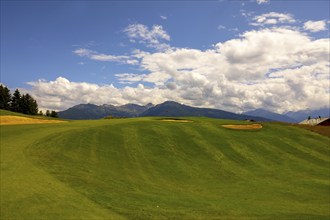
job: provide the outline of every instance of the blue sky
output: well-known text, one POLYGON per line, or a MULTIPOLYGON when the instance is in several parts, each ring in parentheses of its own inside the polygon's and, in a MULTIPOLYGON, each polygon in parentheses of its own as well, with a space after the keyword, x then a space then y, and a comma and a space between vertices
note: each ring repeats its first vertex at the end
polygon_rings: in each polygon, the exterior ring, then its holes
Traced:
POLYGON ((309 108, 317 108, 329 105, 329 77, 327 73, 329 67, 329 1, 280 1, 163 1, 159 2, 143 1, 1 1, 1 82, 12 89, 19 88, 35 96, 41 108, 61 110, 80 103, 111 104, 124 104, 130 102, 141 104, 151 102, 156 104, 169 99, 192 105, 218 108, 238 112, 258 108, 264 108, 279 112, 309 108), (308 84, 302 80, 319 82, 314 85, 308 84), (283 99, 284 92, 288 98, 283 99))

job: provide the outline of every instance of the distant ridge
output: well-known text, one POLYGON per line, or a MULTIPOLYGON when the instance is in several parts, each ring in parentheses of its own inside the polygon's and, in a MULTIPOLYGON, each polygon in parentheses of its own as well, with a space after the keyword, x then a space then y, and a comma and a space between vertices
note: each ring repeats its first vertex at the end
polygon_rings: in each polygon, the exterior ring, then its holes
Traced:
POLYGON ((177 103, 178 102, 171 101, 167 101, 165 102, 157 105, 148 109, 139 116, 170 116, 174 117, 187 116, 201 116, 213 118, 231 119, 236 120, 245 120, 266 121, 272 121, 269 119, 260 117, 237 114, 234 113, 221 110, 208 108, 201 108, 193 107, 177 103))
POLYGON ((255 116, 267 118, 272 120, 281 122, 294 123, 298 122, 298 121, 286 115, 283 115, 271 112, 264 109, 255 109, 257 110, 248 111, 243 113, 243 114, 253 116, 255 116))
POLYGON ((103 118, 107 116, 120 117, 137 117, 143 112, 154 105, 150 103, 144 106, 133 104, 128 104, 120 106, 108 105, 100 105, 100 106, 92 104, 80 104, 72 107, 64 111, 57 112, 60 118, 77 120, 92 119, 98 119, 103 118))
POLYGON ((191 116, 201 116, 213 118, 217 118, 239 120, 271 121, 271 119, 255 116, 250 116, 241 114, 237 114, 221 110, 208 108, 198 108, 185 105, 172 101, 166 101, 166 102, 159 104, 155 106, 150 103, 144 106, 139 105, 135 104, 128 104, 120 106, 107 105, 105 104, 100 106, 92 104, 80 104, 72 107, 64 111, 59 112, 58 114, 60 118, 77 120, 92 119, 100 119, 110 115, 113 117, 129 117, 152 116, 172 116, 176 117, 191 116))
POLYGON ((310 109, 305 110, 302 110, 294 112, 290 111, 290 112, 285 113, 285 115, 290 117, 294 119, 299 122, 300 122, 306 119, 310 116, 312 118, 318 118, 319 116, 325 118, 329 118, 330 116, 330 108, 326 107, 318 109, 314 110, 308 110, 310 109))

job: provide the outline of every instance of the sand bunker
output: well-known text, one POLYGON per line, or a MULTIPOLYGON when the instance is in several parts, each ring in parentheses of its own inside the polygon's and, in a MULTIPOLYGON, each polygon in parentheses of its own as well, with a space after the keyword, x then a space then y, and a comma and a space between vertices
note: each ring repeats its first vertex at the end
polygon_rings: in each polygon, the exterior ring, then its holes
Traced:
POLYGON ((260 124, 249 124, 245 125, 222 125, 222 127, 233 129, 240 130, 252 130, 261 129, 262 127, 262 125, 260 124))
POLYGON ((18 116, 0 116, 0 125, 7 125, 24 124, 36 124, 53 123, 60 123, 65 122, 67 121, 53 120, 41 119, 24 117, 18 116))
POLYGON ((160 121, 169 122, 182 122, 183 123, 192 122, 194 121, 183 119, 160 119, 160 121))

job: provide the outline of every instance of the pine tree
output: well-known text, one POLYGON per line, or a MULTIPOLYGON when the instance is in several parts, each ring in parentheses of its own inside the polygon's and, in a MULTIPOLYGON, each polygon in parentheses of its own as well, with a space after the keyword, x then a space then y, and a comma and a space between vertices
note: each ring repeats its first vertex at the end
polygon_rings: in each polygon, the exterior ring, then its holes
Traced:
POLYGON ((38 113, 38 106, 36 100, 34 100, 32 96, 31 97, 28 93, 24 95, 21 98, 20 103, 19 101, 20 111, 22 113, 32 115, 37 115, 38 113))
POLYGON ((22 106, 22 113, 30 115, 37 115, 38 113, 38 105, 36 101, 36 100, 33 99, 32 96, 29 95, 29 93, 27 93, 21 97, 22 102, 21 100, 22 106))
POLYGON ((25 94, 23 94, 20 99, 19 102, 19 106, 18 104, 19 108, 19 112, 24 114, 28 114, 28 104, 27 99, 25 94))
POLYGON ((51 111, 50 116, 51 117, 58 118, 58 116, 57 112, 53 111, 51 111))
POLYGON ((20 110, 20 106, 21 98, 22 98, 20 93, 18 89, 16 89, 11 99, 10 110, 16 112, 20 112, 21 108, 20 110))
POLYGON ((33 97, 29 96, 31 97, 29 104, 29 106, 30 114, 35 115, 39 114, 38 113, 38 105, 36 101, 33 97))
POLYGON ((0 84, 0 109, 2 109, 9 110, 10 106, 11 96, 10 91, 7 87, 0 84))

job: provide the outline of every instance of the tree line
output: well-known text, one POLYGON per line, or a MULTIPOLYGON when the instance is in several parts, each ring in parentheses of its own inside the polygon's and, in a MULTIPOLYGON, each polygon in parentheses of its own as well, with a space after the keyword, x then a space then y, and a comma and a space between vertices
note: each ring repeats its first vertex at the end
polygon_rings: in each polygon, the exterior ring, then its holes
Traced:
MULTIPOLYGON (((31 115, 44 115, 42 111, 38 111, 38 105, 36 101, 32 96, 27 93, 22 95, 18 89, 15 90, 13 94, 11 94, 10 90, 5 86, 1 84, 0 85, 0 109, 9 110, 15 112, 31 115)), ((46 116, 53 117, 58 117, 57 112, 47 110, 45 114, 46 116)))

